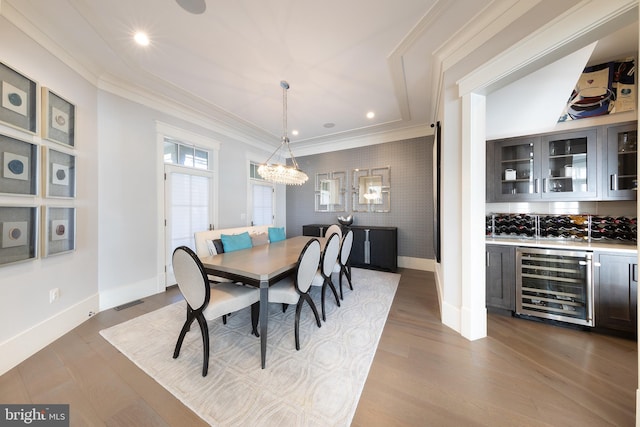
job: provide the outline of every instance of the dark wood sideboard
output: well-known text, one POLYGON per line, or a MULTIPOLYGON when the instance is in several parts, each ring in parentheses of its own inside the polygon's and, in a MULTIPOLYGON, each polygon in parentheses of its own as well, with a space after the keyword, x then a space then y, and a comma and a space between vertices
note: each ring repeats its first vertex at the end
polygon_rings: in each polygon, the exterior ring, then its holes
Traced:
MULTIPOLYGON (((353 230, 354 238, 350 260, 351 266, 356 267, 396 272, 397 268, 397 227, 386 227, 370 226, 352 225, 348 227, 343 226, 343 233, 348 229, 353 230)), ((303 235, 307 236, 324 237, 326 231, 330 224, 310 224, 308 225, 303 225, 303 235)))

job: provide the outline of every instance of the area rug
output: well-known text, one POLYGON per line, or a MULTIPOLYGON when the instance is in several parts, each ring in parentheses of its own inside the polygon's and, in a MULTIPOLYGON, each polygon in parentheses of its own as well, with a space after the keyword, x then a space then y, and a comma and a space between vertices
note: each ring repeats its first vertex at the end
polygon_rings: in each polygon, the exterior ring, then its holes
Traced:
MULTIPOLYGON (((344 288, 345 296, 338 308, 333 295, 327 294, 327 321, 318 329, 311 311, 306 305, 302 312, 300 330, 301 350, 295 351, 294 334, 295 307, 291 307, 283 314, 281 304, 270 304, 266 369, 260 369, 260 339, 250 334, 250 314, 248 309, 233 314, 224 326, 220 319, 209 322, 211 342, 209 373, 202 378, 202 344, 199 328, 195 324, 187 335, 178 359, 172 359, 174 347, 185 317, 186 306, 184 300, 102 331, 101 335, 149 375, 212 426, 350 426, 400 278, 399 274, 353 268, 354 291, 344 288)), ((320 312, 320 288, 312 286, 312 296, 320 312)))

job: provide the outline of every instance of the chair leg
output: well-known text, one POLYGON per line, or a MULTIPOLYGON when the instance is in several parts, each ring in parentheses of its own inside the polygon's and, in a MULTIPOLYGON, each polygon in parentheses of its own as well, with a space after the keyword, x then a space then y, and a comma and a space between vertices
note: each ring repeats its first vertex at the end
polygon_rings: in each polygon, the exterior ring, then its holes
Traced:
POLYGON ((342 278, 342 265, 340 271, 338 274, 339 279, 339 283, 340 299, 342 300, 344 299, 343 295, 342 278))
POLYGON ((251 305, 251 311, 252 333, 257 337, 259 337, 259 333, 257 329, 257 324, 258 326, 260 307, 260 302, 257 302, 251 305))
POLYGON ((288 304, 283 303, 282 306, 282 312, 285 313, 288 307, 288 304))
POLYGON ((203 367, 202 376, 204 377, 208 374, 209 352, 209 337, 208 328, 206 320, 200 311, 196 316, 202 333, 203 347, 203 367))
POLYGON ((226 325, 227 323, 227 315, 223 315, 222 318, 223 324, 226 325))
POLYGON ((299 335, 299 326, 300 316, 302 305, 302 300, 301 298, 296 306, 295 321, 294 328, 295 344, 296 350, 300 350, 299 335))
POLYGON ((332 282, 330 277, 326 277, 328 278, 325 278, 325 281, 331 289, 333 293, 336 300, 337 306, 340 307, 340 299, 339 297, 336 289, 332 282))
POLYGON ((321 327, 321 323, 319 315, 316 307, 315 304, 309 294, 304 294, 300 297, 302 301, 306 301, 308 303, 312 310, 314 314, 316 321, 318 327, 321 327))
POLYGON ((187 318, 182 328, 177 342, 174 351, 173 358, 176 359, 179 355, 183 341, 187 332, 189 331, 191 325, 195 319, 195 315, 193 311, 189 308, 187 308, 187 318))
POLYGON ((350 289, 353 290, 352 282, 351 277, 351 271, 350 267, 345 265, 346 266, 341 266, 341 276, 343 271, 346 278, 347 278, 350 289))

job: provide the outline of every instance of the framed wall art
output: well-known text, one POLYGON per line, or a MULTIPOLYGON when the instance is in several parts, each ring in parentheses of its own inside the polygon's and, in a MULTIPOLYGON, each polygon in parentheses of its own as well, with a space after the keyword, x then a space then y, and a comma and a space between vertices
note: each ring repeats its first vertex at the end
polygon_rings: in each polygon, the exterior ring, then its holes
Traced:
POLYGON ((67 146, 75 147, 75 106, 71 103, 43 86, 42 91, 43 125, 43 137, 67 146))
POLYGON ((390 167, 383 167, 368 169, 354 169, 352 183, 352 210, 355 212, 390 212, 390 167))
POLYGON ((50 206, 46 208, 44 231, 44 256, 47 257, 53 255, 65 253, 75 250, 75 236, 76 210, 72 207, 54 207, 50 206))
POLYGON ((0 135, 0 193, 19 195, 36 195, 38 192, 38 146, 28 142, 9 137, 4 135, 0 135))
POLYGON ((37 84, 32 80, 4 64, 0 63, 0 121, 14 127, 34 134, 38 132, 37 123, 37 84))
POLYGON ((42 174, 46 177, 45 182, 47 197, 75 198, 76 184, 76 160, 74 155, 50 148, 44 148, 45 170, 42 174))
POLYGON ((4 265, 37 258, 38 212, 38 207, 12 206, 0 206, 0 266, 4 265))

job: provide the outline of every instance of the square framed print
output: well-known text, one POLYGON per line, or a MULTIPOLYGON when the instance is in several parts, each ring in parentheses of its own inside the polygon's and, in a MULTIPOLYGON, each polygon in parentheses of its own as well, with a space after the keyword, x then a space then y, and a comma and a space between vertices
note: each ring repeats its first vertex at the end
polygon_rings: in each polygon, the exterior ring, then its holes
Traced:
POLYGON ((47 257, 53 255, 70 252, 75 250, 76 210, 72 207, 58 207, 48 206, 46 210, 44 229, 44 256, 47 257))
POLYGON ((45 169, 44 176, 46 176, 46 197, 74 198, 76 194, 76 159, 74 155, 50 148, 44 148, 45 169))
POLYGON ((43 86, 42 91, 43 125, 43 136, 47 139, 71 147, 75 147, 75 105, 66 100, 43 86))
POLYGON ((37 258, 38 214, 38 208, 26 206, 0 206, 0 266, 37 258))
POLYGON ((25 131, 34 134, 38 132, 37 108, 38 96, 37 83, 22 74, 0 62, 0 121, 11 126, 25 131))
POLYGON ((38 146, 31 143, 6 136, 0 134, 0 193, 16 195, 30 195, 35 196, 38 192, 38 146))

